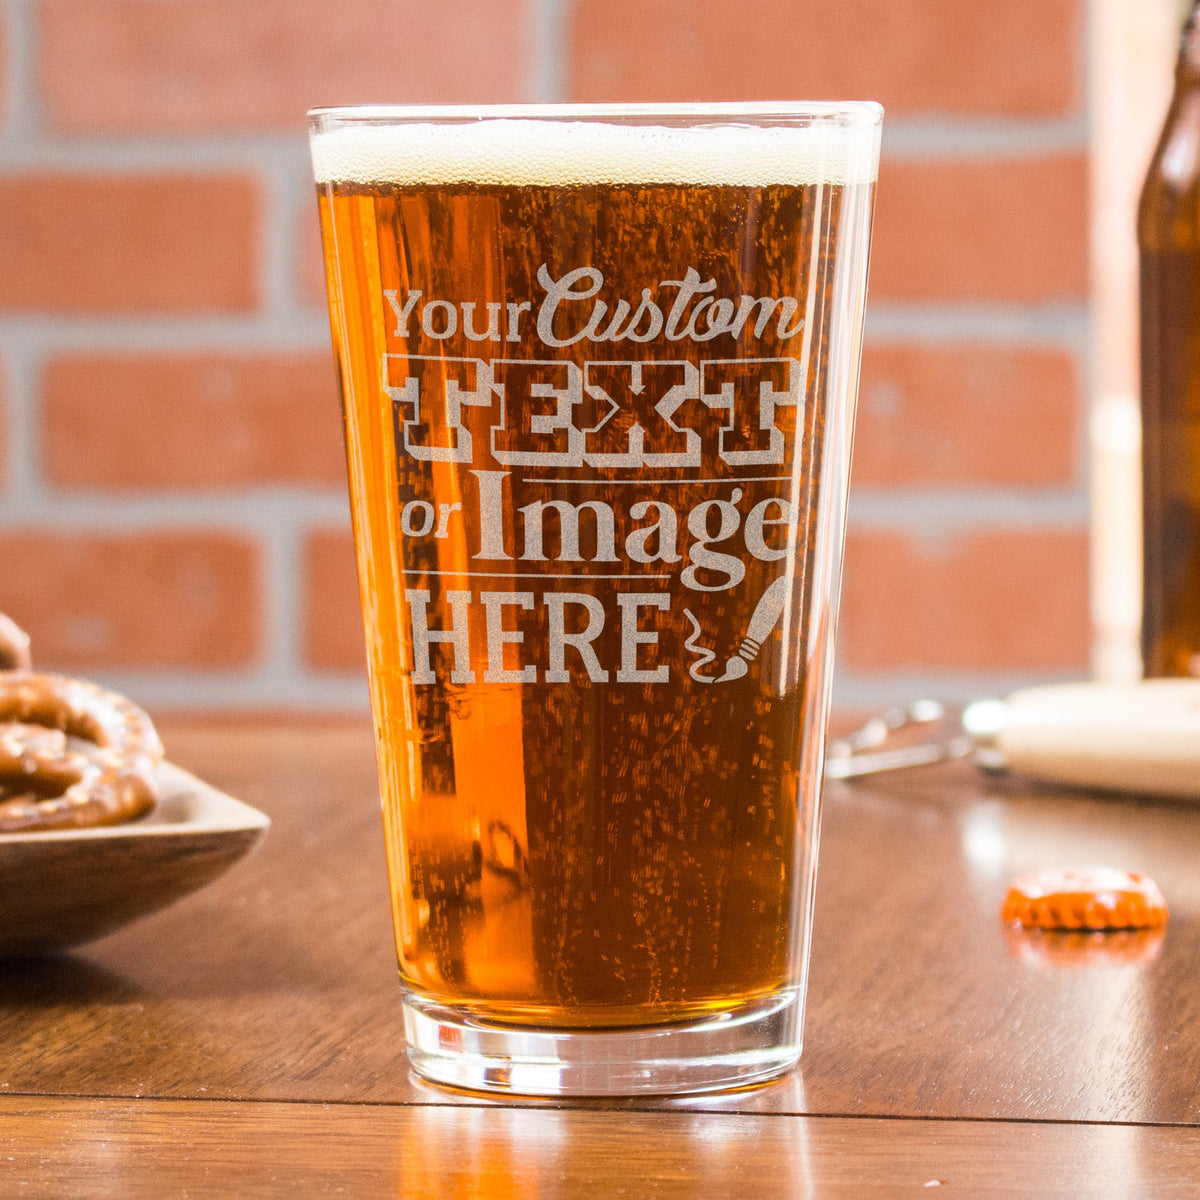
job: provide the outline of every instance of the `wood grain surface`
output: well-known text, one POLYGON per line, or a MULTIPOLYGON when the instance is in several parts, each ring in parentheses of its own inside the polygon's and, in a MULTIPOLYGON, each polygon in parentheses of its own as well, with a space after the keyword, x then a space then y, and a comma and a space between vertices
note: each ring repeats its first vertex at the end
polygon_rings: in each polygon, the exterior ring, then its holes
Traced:
MULTIPOLYGON (((602 1149, 614 1129, 653 1129, 634 1109, 672 1112, 662 1153, 689 1156, 708 1137, 687 1115, 758 1114, 772 1121, 715 1123, 710 1153, 719 1156, 723 1130, 739 1130, 749 1171, 760 1143, 788 1163, 786 1147, 857 1145, 867 1172, 877 1148, 908 1143, 914 1172, 936 1177, 933 1151, 946 1147, 964 1165, 980 1154, 1020 1154, 1048 1145, 1059 1163, 1124 1146, 1139 1172, 1166 1145, 1176 1157, 1200 1145, 1200 1131, 1031 1126, 1008 1121, 1198 1124, 1200 1116, 1200 809, 1034 792, 979 776, 966 766, 930 769, 827 791, 805 1049, 799 1071, 758 1090, 710 1098, 600 1102, 563 1111, 533 1102, 483 1100, 428 1087, 410 1076, 404 1058, 370 730, 363 724, 301 728, 208 725, 164 725, 171 759, 271 816, 274 826, 260 851, 198 894, 74 954, 0 966, 0 1086, 14 1115, 28 1107, 39 1138, 88 1114, 49 1103, 55 1095, 127 1098, 94 1110, 144 1138, 174 1111, 126 1099, 383 1102, 407 1106, 403 1113, 338 1108, 329 1121, 368 1121, 384 1156, 388 1139, 438 1137, 440 1128, 527 1130, 538 1162, 575 1138, 602 1149), (1162 943, 1115 937, 1094 944, 1005 937, 997 913, 1009 877, 1040 866, 1095 863, 1142 869, 1158 880, 1173 911, 1162 943), (976 1118, 991 1122, 780 1122, 787 1113, 842 1117, 976 1118)), ((302 1142, 304 1109, 248 1106, 236 1122, 221 1105, 186 1110, 218 1156, 237 1123, 283 1113, 302 1142)))
POLYGON ((224 1102, 21 1099, 0 1099, 0 1188, 5 1196, 51 1200, 97 1197, 352 1197, 356 1200, 607 1200, 622 1197, 692 1200, 697 1196, 753 1198, 944 1196, 1038 1200, 1044 1197, 1192 1200, 1200 1171, 1200 1145, 1192 1131, 1174 1127, 818 1118, 757 1114, 623 1113, 423 1106, 305 1105, 224 1102))

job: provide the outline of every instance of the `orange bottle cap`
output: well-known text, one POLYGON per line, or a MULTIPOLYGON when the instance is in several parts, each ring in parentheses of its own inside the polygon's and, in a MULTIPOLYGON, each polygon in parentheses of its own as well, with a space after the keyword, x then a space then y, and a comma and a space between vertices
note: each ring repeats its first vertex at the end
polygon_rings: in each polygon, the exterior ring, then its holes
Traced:
POLYGON ((1023 876, 1013 881, 1003 903, 1001 914, 1003 921, 1031 928, 1058 930, 1118 930, 1158 927, 1168 920, 1167 906, 1157 885, 1146 876, 1121 870, 1100 867, 1055 869, 1023 876))

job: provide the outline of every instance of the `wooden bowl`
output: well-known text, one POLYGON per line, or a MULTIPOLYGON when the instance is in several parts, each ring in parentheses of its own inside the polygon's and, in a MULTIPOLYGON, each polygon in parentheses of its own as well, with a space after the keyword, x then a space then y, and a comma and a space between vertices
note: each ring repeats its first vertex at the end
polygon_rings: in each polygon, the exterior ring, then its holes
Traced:
POLYGON ((211 787, 171 763, 159 765, 160 798, 151 813, 136 822, 90 829, 0 834, 0 957, 12 958, 52 952, 95 939, 195 891, 230 868, 262 839, 271 823, 264 814, 211 787))

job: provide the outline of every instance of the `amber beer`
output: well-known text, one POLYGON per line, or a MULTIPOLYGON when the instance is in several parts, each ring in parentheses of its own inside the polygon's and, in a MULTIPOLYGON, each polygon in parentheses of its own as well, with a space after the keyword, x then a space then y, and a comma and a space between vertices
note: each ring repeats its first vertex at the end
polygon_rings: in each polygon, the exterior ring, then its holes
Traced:
MULTIPOLYGON (((313 146, 340 377, 399 959, 414 1044, 423 1020, 437 1024, 437 1047, 412 1055, 419 1070, 459 1082, 533 1090, 638 1090, 611 1073, 545 1087, 450 1073, 433 1061, 467 1029, 552 1030, 577 1036, 600 1031, 712 1027, 714 1016, 799 1009, 806 957, 823 733, 878 130, 876 108, 847 117, 736 125, 727 117, 505 114, 481 121, 318 117, 313 146)), ((793 1044, 735 1077, 776 1072, 799 1052, 793 1044)))
POLYGON ((1144 568, 1142 646, 1145 673, 1149 676, 1200 676, 1200 162, 1194 149, 1200 132, 1200 4, 1195 4, 1184 28, 1170 109, 1144 184, 1139 209, 1143 519, 1144 568))

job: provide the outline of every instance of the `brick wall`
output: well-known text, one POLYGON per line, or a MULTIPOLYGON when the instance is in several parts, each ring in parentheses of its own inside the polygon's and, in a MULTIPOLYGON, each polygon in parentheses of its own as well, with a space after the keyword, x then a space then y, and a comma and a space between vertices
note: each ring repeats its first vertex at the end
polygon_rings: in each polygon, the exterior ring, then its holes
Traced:
POLYGON ((0 605, 29 628, 41 663, 102 678, 154 705, 358 708, 366 703, 337 411, 302 115, 310 104, 387 101, 628 100, 878 98, 888 107, 846 579, 838 699, 853 706, 926 691, 956 696, 1086 669, 1088 648, 1083 419, 1088 348, 1084 0, 1013 0, 990 6, 951 0, 692 0, 342 0, 0 0, 0 554, 0 605))

